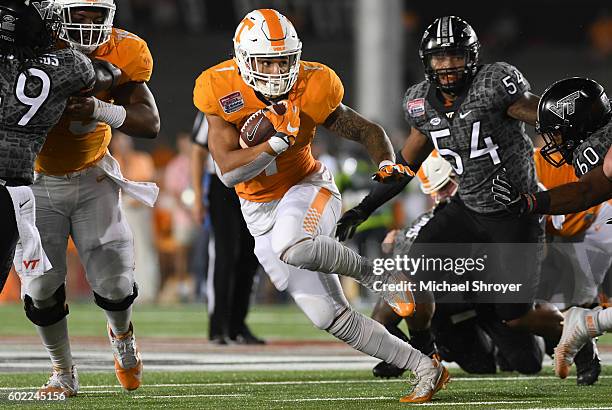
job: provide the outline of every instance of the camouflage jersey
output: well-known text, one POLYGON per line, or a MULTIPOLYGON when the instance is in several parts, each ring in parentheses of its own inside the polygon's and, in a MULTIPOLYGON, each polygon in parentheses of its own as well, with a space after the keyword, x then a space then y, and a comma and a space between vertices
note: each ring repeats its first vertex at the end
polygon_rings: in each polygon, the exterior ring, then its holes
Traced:
POLYGON ((576 176, 579 178, 596 167, 602 165, 607 152, 612 145, 612 119, 608 123, 593 133, 574 150, 572 163, 576 176))
POLYGON ((405 116, 408 123, 427 137, 443 157, 451 163, 457 176, 459 187, 458 194, 468 208, 479 213, 490 213, 504 210, 504 206, 494 201, 491 193, 492 179, 505 167, 509 178, 521 192, 537 192, 537 182, 533 156, 533 146, 524 129, 524 123, 507 115, 507 109, 531 88, 529 83, 515 67, 502 62, 480 66, 469 87, 450 107, 445 107, 439 96, 435 86, 426 81, 416 84, 407 90, 404 101, 405 116))
POLYGON ((33 182, 34 161, 45 141, 47 134, 59 119, 65 108, 68 97, 82 90, 91 88, 95 80, 92 63, 85 55, 72 49, 62 49, 42 56, 27 64, 27 73, 22 71, 23 63, 9 56, 0 58, 0 84, 2 88, 0 104, 0 178, 14 180, 29 184, 33 182))
POLYGON ((430 211, 422 214, 413 221, 412 224, 398 231, 393 244, 393 255, 407 255, 413 243, 418 236, 420 231, 434 216, 435 212, 443 207, 447 202, 442 202, 430 211))

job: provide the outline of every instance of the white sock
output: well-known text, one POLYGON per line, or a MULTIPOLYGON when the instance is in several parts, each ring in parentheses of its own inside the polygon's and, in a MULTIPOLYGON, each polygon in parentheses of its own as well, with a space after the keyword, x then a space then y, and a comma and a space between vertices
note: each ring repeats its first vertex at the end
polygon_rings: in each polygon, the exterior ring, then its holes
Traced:
POLYGON ((112 331, 115 336, 120 336, 126 334, 129 330, 131 318, 132 310, 132 305, 123 311, 104 311, 107 317, 108 322, 112 331))
POLYGON ((50 357, 53 367, 68 371, 72 368, 73 362, 68 335, 67 324, 67 320, 65 317, 61 320, 53 325, 43 327, 35 325, 35 327, 41 338, 42 342, 50 357))
POLYGON ((599 330, 601 332, 612 331, 612 308, 608 308, 599 311, 596 313, 596 317, 599 330))
POLYGON ((349 308, 339 315, 327 331, 339 339, 345 342, 357 350, 396 366, 403 369, 416 370, 422 358, 428 358, 407 343, 389 333, 381 324, 370 318, 349 308))

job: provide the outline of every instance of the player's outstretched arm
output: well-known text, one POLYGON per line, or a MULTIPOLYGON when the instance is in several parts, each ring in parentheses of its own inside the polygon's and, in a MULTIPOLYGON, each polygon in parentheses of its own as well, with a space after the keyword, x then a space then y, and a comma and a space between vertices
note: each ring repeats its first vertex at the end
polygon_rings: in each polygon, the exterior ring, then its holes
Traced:
POLYGON ((507 115, 518 120, 534 126, 537 119, 537 112, 539 97, 529 92, 525 92, 521 98, 508 107, 507 111, 507 115))
MULTIPOLYGON (((343 241, 351 238, 354 234, 357 227, 363 222, 378 208, 401 192, 407 185, 411 181, 412 177, 407 177, 390 184, 376 184, 360 204, 344 213, 337 224, 336 236, 343 241)), ((426 136, 416 129, 412 128, 402 150, 397 152, 396 159, 397 163, 410 169, 414 174, 420 167, 422 163, 433 150, 433 146, 426 136)))
POLYGON ((513 185, 504 174, 498 175, 493 182, 492 192, 495 200, 504 205, 509 212, 519 215, 527 213, 534 213, 550 215, 564 215, 583 211, 612 198, 612 180, 605 174, 606 160, 608 164, 608 172, 612 171, 612 155, 610 149, 603 164, 582 175, 579 181, 561 185, 550 190, 533 193, 519 193, 513 185))
POLYGON ((218 167, 220 173, 219 177, 226 186, 232 187, 238 183, 251 179, 257 175, 271 163, 278 154, 272 148, 268 142, 264 142, 258 145, 247 148, 241 148, 239 144, 239 134, 235 127, 220 117, 212 114, 207 114, 207 119, 209 123, 209 128, 208 145, 213 158, 218 167))
POLYGON ((603 166, 598 166, 582 176, 578 182, 570 183, 559 186, 547 191, 550 198, 550 204, 548 210, 542 210, 544 214, 559 215, 574 213, 586 210, 607 200, 612 198, 612 181, 605 175, 603 166))
POLYGON ((115 104, 123 106, 126 110, 126 114, 124 122, 118 129, 123 132, 134 137, 151 139, 157 137, 160 129, 160 119, 159 114, 154 97, 146 83, 134 82, 129 82, 114 89, 113 96, 115 100, 115 104))
POLYGON ((372 159, 377 165, 384 161, 395 161, 395 156, 391 142, 381 126, 368 120, 349 107, 341 103, 328 117, 322 125, 337 135, 344 138, 361 143, 366 149, 372 159))

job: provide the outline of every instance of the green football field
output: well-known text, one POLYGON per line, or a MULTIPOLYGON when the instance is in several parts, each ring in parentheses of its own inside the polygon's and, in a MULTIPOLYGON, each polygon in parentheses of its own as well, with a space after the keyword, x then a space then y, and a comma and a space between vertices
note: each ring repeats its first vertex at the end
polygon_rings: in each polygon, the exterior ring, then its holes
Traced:
MULTIPOLYGON (((286 371, 282 372, 212 372, 204 373, 172 372, 145 372, 144 386, 130 394, 119 389, 112 373, 81 375, 81 390, 78 396, 61 403, 38 403, 23 401, 18 403, 38 408, 47 407, 102 409, 108 408, 127 409, 181 408, 204 409, 293 409, 300 408, 369 409, 411 407, 398 401, 399 397, 409 391, 409 380, 375 380, 367 372, 317 371, 307 371, 301 372, 286 371)), ((439 409, 483 408, 507 409, 522 408, 582 408, 603 409, 612 407, 612 377, 608 371, 606 377, 597 385, 589 388, 575 386, 573 380, 559 381, 552 376, 551 370, 546 370, 541 377, 519 377, 510 373, 494 377, 470 377, 458 371, 452 371, 453 380, 446 389, 439 392, 427 406, 439 409)), ((8 400, 9 392, 32 392, 44 374, 5 374, 0 376, 0 405, 9 406, 15 403, 8 400)))
MULTIPOLYGON (((395 408, 411 406, 397 401, 410 390, 410 379, 379 380, 372 377, 369 362, 360 370, 331 370, 322 366, 316 370, 294 370, 290 362, 283 370, 179 371, 150 370, 160 356, 168 355, 172 365, 171 354, 163 350, 155 352, 144 351, 145 367, 143 386, 136 391, 128 393, 121 390, 112 371, 112 360, 106 359, 110 354, 104 340, 105 319, 101 311, 91 304, 72 303, 69 319, 71 333, 78 341, 75 351, 79 351, 81 364, 89 349, 97 349, 107 356, 84 363, 99 366, 95 369, 79 366, 81 388, 77 397, 61 403, 8 400, 9 396, 27 398, 48 378, 48 372, 23 370, 11 363, 19 353, 24 361, 31 359, 29 351, 42 351, 33 328, 24 316, 20 305, 0 305, 3 331, 0 335, 0 364, 0 391, 0 407, 19 408, 141 409, 174 408, 209 409, 278 409, 315 408, 354 409, 395 408), (90 347, 90 341, 98 342, 98 347, 90 347)), ((577 387, 574 375, 566 380, 556 379, 551 368, 547 367, 537 376, 521 376, 515 373, 505 373, 484 377, 469 376, 456 368, 451 369, 452 381, 447 388, 436 395, 433 402, 424 406, 443 409, 480 408, 508 409, 521 408, 545 409, 554 408, 573 409, 577 408, 612 409, 612 366, 605 364, 602 378, 596 386, 577 387)), ((349 361, 354 364, 361 356, 342 351, 337 354, 338 345, 331 336, 314 328, 294 306, 255 306, 249 317, 249 323, 256 334, 274 343, 264 349, 232 347, 227 354, 228 364, 251 355, 265 366, 276 356, 295 353, 282 342, 304 343, 295 354, 300 364, 319 366, 321 352, 329 346, 330 356, 344 367, 349 361)), ((162 341, 172 346, 173 341, 181 342, 183 347, 192 343, 203 347, 193 353, 193 358, 214 363, 213 356, 218 360, 223 348, 206 348, 206 314, 202 305, 179 305, 173 307, 135 306, 134 321, 137 337, 149 341, 162 341)), ((612 340, 609 334, 599 342, 609 353, 612 340)), ((173 353, 185 354, 179 346, 173 353)))

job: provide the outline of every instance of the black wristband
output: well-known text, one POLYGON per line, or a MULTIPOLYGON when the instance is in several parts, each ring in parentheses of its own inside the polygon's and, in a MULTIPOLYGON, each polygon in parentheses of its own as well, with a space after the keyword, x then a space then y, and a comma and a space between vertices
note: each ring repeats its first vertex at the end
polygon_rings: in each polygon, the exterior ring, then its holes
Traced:
POLYGON ((539 214, 548 214, 550 208, 550 204, 551 200, 549 191, 541 191, 536 193, 532 194, 533 202, 533 206, 531 212, 539 214))

